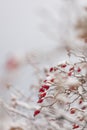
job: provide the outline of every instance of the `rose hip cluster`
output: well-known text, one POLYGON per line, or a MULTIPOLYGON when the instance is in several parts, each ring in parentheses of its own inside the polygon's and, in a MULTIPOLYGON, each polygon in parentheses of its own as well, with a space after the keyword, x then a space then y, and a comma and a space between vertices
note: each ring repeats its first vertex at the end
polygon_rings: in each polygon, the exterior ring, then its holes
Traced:
MULTIPOLYGON (((47 91, 50 87, 51 86, 45 84, 43 85, 42 86, 39 90, 39 98, 37 102, 38 103, 42 103, 43 102, 45 97, 47 93, 47 91)), ((34 116, 38 115, 40 112, 40 110, 36 110, 34 113, 34 116)))
MULTIPOLYGON (((42 103, 43 102, 45 97, 47 94, 47 89, 48 91, 51 85, 51 83, 55 82, 54 81, 54 78, 53 78, 51 79, 50 80, 50 85, 47 85, 47 84, 49 81, 47 79, 43 81, 44 83, 39 90, 39 98, 37 102, 38 103, 42 103)), ((63 72, 59 69, 64 69, 69 65, 66 63, 62 64, 61 64, 56 67, 52 67, 49 69, 49 73, 53 73, 57 71, 59 71, 63 72)), ((72 76, 73 73, 75 69, 74 65, 72 66, 70 66, 69 71, 63 74, 66 74, 68 76, 72 76)), ((36 110, 34 113, 34 116, 38 115, 40 112, 40 110, 36 110)), ((79 66, 76 71, 79 72, 81 72, 81 68, 79 66)), ((48 76, 51 74, 46 75, 48 76)), ((74 89, 73 87, 72 89, 74 89)), ((60 72, 60 74, 61 74, 61 73, 60 72)), ((55 78, 56 78, 56 77, 55 76, 55 78)))
MULTIPOLYGON (((83 105, 84 101, 83 96, 86 92, 84 86, 83 79, 84 81, 85 74, 83 77, 82 72, 82 68, 79 63, 71 64, 70 64, 66 62, 67 63, 57 65, 56 67, 52 67, 47 71, 46 75, 46 79, 44 80, 43 81, 41 86, 39 90, 39 98, 37 102, 38 104, 39 102, 39 104, 44 102, 48 96, 48 92, 50 94, 51 87, 52 87, 52 91, 57 93, 55 95, 55 93, 51 96, 53 96, 57 99, 59 98, 55 96, 60 96, 58 95, 63 93, 65 94, 67 98, 69 98, 69 104, 70 102, 69 107, 70 105, 69 109, 68 109, 71 115, 72 113, 73 115, 79 113, 81 114, 85 109, 86 111, 86 107, 83 105), (71 104, 72 103, 74 107, 74 102, 77 102, 77 106, 80 105, 79 108, 72 107, 70 106, 71 104), (63 82, 63 84, 60 85, 63 85, 63 88, 59 88, 58 90, 58 88, 60 82, 63 82), (80 87, 82 86, 82 90, 81 90, 82 92, 80 93, 79 92, 79 87, 80 87), (70 98, 69 97, 70 94, 72 98, 70 98), (51 77, 51 73, 52 75, 54 77, 51 77), (61 78, 63 80, 60 80, 60 76, 61 78), (67 86, 66 88, 65 86, 66 84, 67 86), (64 90, 61 92, 59 91, 64 90), (67 82, 68 80, 68 83, 66 83, 67 82), (54 88, 56 88, 57 86, 57 89, 54 88), (59 76, 59 80, 58 78, 59 76), (65 84, 64 86, 64 84, 65 82, 65 84), (82 85, 83 84, 83 87, 82 85), (58 91, 60 92, 57 92, 58 91), (81 94, 82 93, 84 93, 82 94, 81 94), (73 95, 75 96, 72 96, 73 95)), ((71 129, 76 129, 80 127, 80 125, 75 123, 73 123, 72 126, 73 128, 71 129)), ((34 115, 34 116, 38 115, 41 111, 42 108, 41 108, 37 110, 35 110, 34 115)), ((79 121, 83 122, 83 117, 79 119, 79 121)), ((52 105, 50 105, 45 106, 48 107, 52 105)), ((55 103, 56 105, 56 102, 55 103)), ((65 103, 66 105, 66 102, 65 103)))

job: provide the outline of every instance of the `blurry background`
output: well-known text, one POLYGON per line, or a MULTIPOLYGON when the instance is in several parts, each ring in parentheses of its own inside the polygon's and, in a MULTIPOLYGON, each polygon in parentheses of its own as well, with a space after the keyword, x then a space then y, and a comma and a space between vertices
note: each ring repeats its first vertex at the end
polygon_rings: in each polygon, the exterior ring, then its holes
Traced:
MULTIPOLYGON (((20 0, 14 0, 16 1, 8 0, 9 1, 4 0, 2 1, 0 1, 0 57, 1 57, 9 52, 19 52, 30 51, 38 48, 39 49, 43 48, 45 50, 49 49, 49 45, 51 49, 53 47, 55 43, 50 40, 50 41, 39 31, 38 26, 41 21, 41 19, 39 15, 40 12, 45 3, 44 1, 37 0, 20 0)), ((53 1, 51 1, 50 0, 49 5, 47 1, 47 4, 49 7, 52 6, 53 1)))
POLYGON ((3 56, 5 56, 9 53, 14 53, 14 52, 18 53, 22 53, 36 50, 41 50, 46 51, 50 50, 54 47, 59 44, 60 41, 58 40, 62 40, 67 36, 72 34, 70 27, 72 28, 72 22, 73 24, 76 20, 77 16, 81 16, 82 14, 82 9, 81 11, 82 6, 86 4, 86 1, 84 2, 81 0, 36 0, 38 1, 34 0, 14 0, 16 1, 8 0, 9 1, 4 0, 2 1, 0 0, 0 59, 3 60, 3 56), (50 31, 50 35, 49 33, 50 31))

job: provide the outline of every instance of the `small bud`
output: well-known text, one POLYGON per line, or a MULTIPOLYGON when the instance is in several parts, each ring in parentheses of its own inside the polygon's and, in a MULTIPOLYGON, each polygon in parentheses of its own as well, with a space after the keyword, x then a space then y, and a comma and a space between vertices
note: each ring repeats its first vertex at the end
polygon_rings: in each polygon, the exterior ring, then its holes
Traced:
POLYGON ((61 68, 65 68, 66 66, 66 64, 63 64, 62 63, 61 68))
POLYGON ((71 71, 75 70, 74 69, 74 67, 72 67, 68 70, 71 71))

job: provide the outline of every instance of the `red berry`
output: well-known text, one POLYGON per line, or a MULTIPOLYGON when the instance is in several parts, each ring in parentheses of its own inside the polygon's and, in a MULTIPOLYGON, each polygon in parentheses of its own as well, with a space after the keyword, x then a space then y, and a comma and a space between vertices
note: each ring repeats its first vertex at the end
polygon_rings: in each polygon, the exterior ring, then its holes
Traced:
POLYGON ((78 67, 77 72, 81 72, 81 68, 78 67))
POLYGON ((84 106, 80 109, 85 110, 86 108, 86 106, 84 106))
POLYGON ((47 90, 49 89, 49 85, 44 85, 41 87, 47 90))
POLYGON ((68 76, 71 76, 72 74, 72 72, 70 72, 69 71, 68 76))
POLYGON ((39 99, 37 103, 42 103, 43 101, 43 99, 39 99))
POLYGON ((79 128, 79 125, 75 124, 73 125, 73 129, 79 128))
POLYGON ((54 69, 52 66, 50 69, 50 71, 51 73, 54 69))
POLYGON ((49 80, 52 82, 54 82, 54 79, 49 80))
POLYGON ((79 101, 79 104, 82 104, 83 101, 82 97, 79 101))
POLYGON ((44 92, 45 91, 44 88, 40 88, 39 91, 40 92, 44 92))
POLYGON ((40 112, 40 110, 36 110, 34 113, 34 116, 38 115, 40 112))
POLYGON ((71 114, 73 114, 77 111, 76 110, 75 108, 71 108, 70 111, 71 114))

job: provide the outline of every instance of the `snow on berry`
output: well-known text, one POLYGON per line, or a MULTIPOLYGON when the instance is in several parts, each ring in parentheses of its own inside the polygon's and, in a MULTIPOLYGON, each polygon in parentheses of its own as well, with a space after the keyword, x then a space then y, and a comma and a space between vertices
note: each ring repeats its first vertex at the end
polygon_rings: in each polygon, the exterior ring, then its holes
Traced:
POLYGON ((75 114, 76 110, 75 108, 71 108, 70 110, 70 114, 75 114))
POLYGON ((48 90, 50 86, 48 85, 43 85, 42 88, 48 90))
POLYGON ((41 94, 39 94, 39 97, 40 99, 46 96, 46 92, 45 92, 41 94))

